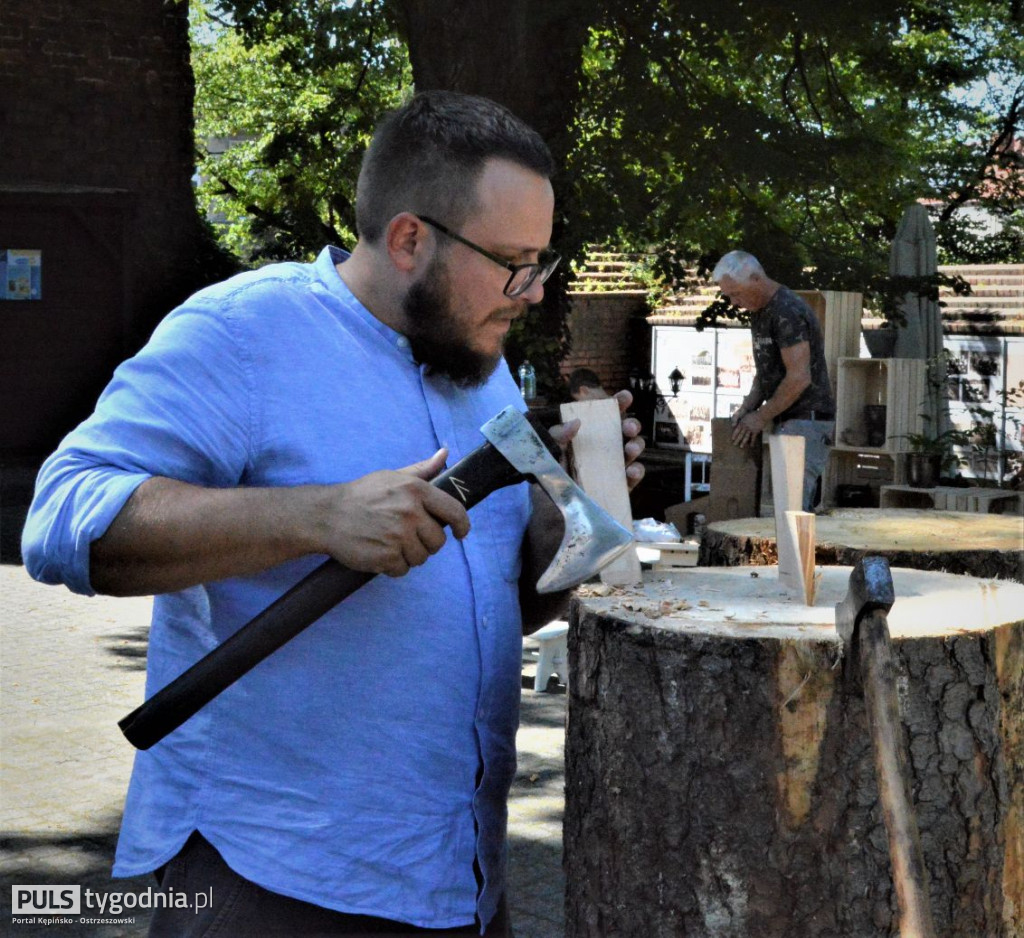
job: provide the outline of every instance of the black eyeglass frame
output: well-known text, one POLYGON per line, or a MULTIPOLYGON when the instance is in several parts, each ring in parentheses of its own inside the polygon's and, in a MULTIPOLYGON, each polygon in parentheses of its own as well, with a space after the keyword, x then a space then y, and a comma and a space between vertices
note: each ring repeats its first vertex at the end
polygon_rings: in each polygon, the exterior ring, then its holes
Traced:
POLYGON ((416 215, 424 222, 444 234, 510 271, 510 276, 503 289, 503 294, 509 298, 516 298, 526 292, 539 277, 541 284, 545 283, 560 263, 561 257, 556 252, 547 252, 547 260, 524 264, 515 264, 479 246, 451 230, 439 222, 425 215, 416 215), (515 292, 509 292, 512 283, 521 270, 530 269, 534 271, 515 292))

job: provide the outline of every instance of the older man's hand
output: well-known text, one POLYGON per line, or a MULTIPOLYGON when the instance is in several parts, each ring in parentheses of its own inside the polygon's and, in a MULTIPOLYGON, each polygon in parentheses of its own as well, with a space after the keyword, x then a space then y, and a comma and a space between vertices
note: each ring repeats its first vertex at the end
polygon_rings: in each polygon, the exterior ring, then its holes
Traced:
POLYGON ((759 416, 756 410, 743 415, 734 425, 732 436, 732 442, 736 445, 742 447, 753 445, 757 438, 764 430, 767 422, 759 416))

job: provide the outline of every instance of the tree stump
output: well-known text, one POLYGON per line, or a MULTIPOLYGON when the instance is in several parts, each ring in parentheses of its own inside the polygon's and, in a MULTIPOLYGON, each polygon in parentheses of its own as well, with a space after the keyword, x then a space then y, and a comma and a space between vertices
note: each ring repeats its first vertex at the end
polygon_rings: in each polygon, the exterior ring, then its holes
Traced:
MULTIPOLYGON (((863 696, 834 629, 834 607, 846 594, 850 567, 823 567, 813 608, 792 601, 779 586, 776 569, 747 566, 649 574, 637 590, 582 587, 571 612, 565 827, 566 938, 871 938, 898 934, 897 909, 863 696)), ((909 739, 914 798, 937 933, 948 938, 1020 938, 1024 924, 1024 585, 899 568, 892 570, 897 600, 888 618, 899 672, 901 714, 909 739)))
MULTIPOLYGON (((1024 520, 1014 516, 912 509, 842 509, 816 516, 816 562, 820 565, 852 565, 866 553, 882 555, 894 566, 923 570, 938 570, 987 578, 1013 579, 1024 584, 1024 520)), ((699 564, 707 566, 770 565, 777 563, 774 518, 748 518, 710 523, 702 539, 699 564)))

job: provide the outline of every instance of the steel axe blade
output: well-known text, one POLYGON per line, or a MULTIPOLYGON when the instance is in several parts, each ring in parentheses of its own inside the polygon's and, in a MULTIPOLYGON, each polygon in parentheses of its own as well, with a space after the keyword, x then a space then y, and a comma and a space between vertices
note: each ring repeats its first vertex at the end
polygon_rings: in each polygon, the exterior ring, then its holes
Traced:
POLYGON ((534 479, 558 507, 564 519, 565 529, 559 550, 535 586, 540 593, 557 592, 577 585, 596 573, 630 547, 634 536, 607 512, 588 497, 568 475, 522 414, 510 406, 480 428, 483 435, 519 472, 534 479))

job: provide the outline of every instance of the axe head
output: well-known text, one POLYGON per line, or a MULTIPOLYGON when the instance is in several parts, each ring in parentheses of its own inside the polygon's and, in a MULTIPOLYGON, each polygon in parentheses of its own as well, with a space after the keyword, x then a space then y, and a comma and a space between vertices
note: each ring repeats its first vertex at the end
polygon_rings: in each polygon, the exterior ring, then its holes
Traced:
POLYGON ((558 507, 564 519, 565 529, 560 548, 535 587, 541 593, 555 592, 573 587, 594 575, 630 547, 634 535, 586 495, 564 470, 523 415, 511 405, 481 427, 482 434, 519 473, 535 480, 558 507))
POLYGON ((856 626, 863 616, 881 608, 887 613, 895 601, 894 587, 888 562, 883 556, 864 556, 858 560, 851 573, 846 598, 836 606, 836 629, 843 642, 848 644, 852 641, 856 626))

